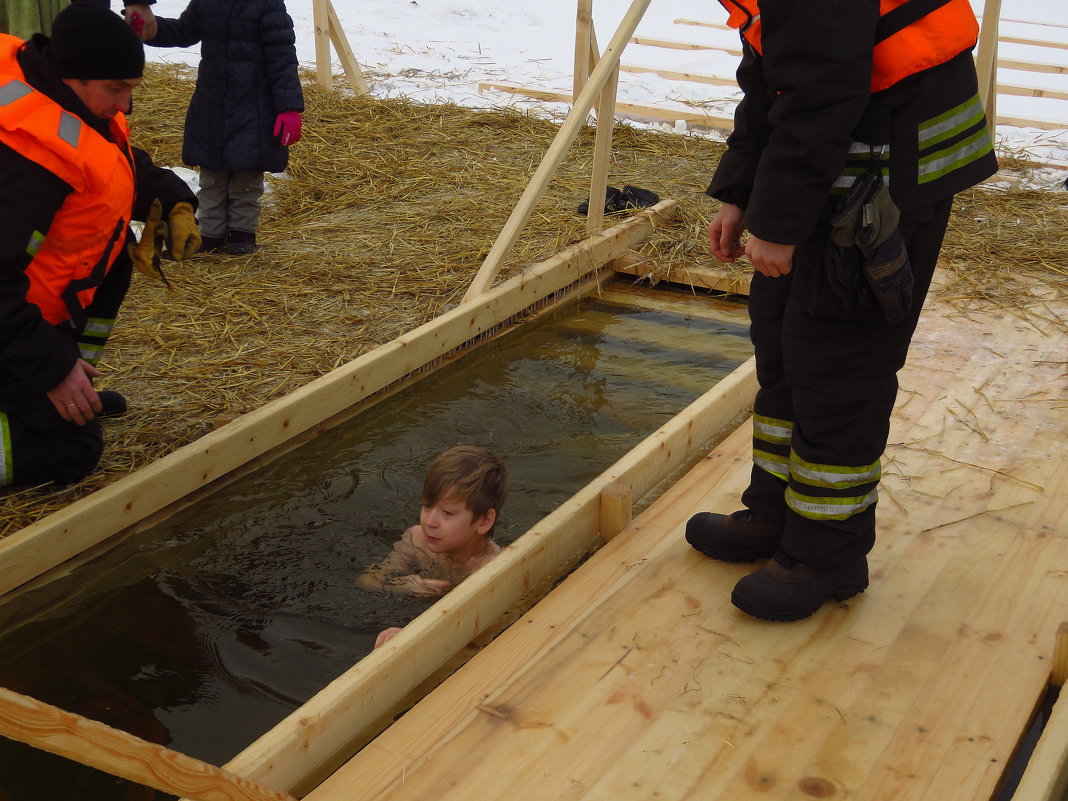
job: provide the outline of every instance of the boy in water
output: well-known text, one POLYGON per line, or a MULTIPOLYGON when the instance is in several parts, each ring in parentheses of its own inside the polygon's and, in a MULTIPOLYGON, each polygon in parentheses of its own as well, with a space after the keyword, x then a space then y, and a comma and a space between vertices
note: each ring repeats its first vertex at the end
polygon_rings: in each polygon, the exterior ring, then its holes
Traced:
MULTIPOLYGON (((424 481, 419 523, 406 530, 385 559, 362 574, 356 582, 361 588, 431 597, 443 595, 499 553, 501 548, 492 540, 494 527, 507 490, 507 472, 503 463, 485 448, 474 446, 456 446, 439 455, 430 466, 424 481)), ((388 629, 394 633, 400 629, 388 629)))

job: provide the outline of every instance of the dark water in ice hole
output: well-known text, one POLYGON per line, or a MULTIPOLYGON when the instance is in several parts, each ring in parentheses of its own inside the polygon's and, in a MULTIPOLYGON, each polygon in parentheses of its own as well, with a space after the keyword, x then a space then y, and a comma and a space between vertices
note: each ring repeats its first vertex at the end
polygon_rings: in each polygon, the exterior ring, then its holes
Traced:
MULTIPOLYGON (((484 444, 505 459, 510 472, 510 491, 496 531, 502 545, 516 538, 751 355, 745 308, 680 293, 655 292, 644 309, 605 299, 581 302, 492 343, 147 531, 141 532, 73 571, 0 607, 0 684, 217 764, 224 763, 370 651, 378 630, 410 621, 430 602, 362 591, 353 584, 359 569, 385 555, 405 527, 417 521, 423 473, 435 455, 456 443, 484 444)), ((0 738, 0 801, 131 801, 165 796, 0 738)))

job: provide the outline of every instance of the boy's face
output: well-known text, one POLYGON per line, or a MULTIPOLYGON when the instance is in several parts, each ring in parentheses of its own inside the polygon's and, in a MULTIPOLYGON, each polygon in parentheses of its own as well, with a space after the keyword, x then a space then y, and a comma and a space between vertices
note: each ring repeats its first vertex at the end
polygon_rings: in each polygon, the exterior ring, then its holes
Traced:
POLYGON ((464 501, 452 497, 440 499, 434 504, 423 504, 420 515, 420 524, 425 537, 428 550, 434 553, 465 556, 477 551, 483 546, 483 539, 492 527, 495 520, 495 510, 490 510, 477 520, 464 501))

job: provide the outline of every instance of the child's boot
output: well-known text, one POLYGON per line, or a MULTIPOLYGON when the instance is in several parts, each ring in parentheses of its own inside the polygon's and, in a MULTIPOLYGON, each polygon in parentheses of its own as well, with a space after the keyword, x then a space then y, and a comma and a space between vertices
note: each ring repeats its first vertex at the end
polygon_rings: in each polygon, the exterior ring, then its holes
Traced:
POLYGON ((201 245, 197 253, 215 253, 222 252, 224 243, 224 237, 220 236, 218 237, 203 235, 201 239, 201 245))
POLYGON ((232 255, 247 255, 253 253, 256 249, 256 237, 255 232, 246 232, 234 230, 230 230, 227 247, 227 252, 232 255))

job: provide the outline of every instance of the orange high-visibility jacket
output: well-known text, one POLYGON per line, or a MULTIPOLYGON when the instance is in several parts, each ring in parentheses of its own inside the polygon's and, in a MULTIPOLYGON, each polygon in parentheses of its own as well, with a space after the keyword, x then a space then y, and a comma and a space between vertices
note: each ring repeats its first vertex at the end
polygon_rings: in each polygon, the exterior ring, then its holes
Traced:
MULTIPOLYGON (((880 0, 880 16, 873 52, 871 91, 876 92, 889 88, 904 78, 948 61, 959 54, 974 47, 978 36, 978 24, 968 0, 880 0)), ((729 13, 728 24, 738 30, 758 54, 762 53, 760 15, 757 0, 719 0, 729 13)))
POLYGON ((120 113, 110 123, 114 143, 26 82, 15 56, 23 42, 15 37, 0 34, 0 142, 59 177, 73 188, 53 219, 46 236, 26 244, 32 259, 25 272, 31 284, 26 298, 40 309, 42 316, 54 325, 72 319, 71 308, 87 308, 98 286, 121 251, 133 205, 135 181, 128 126, 120 113))

